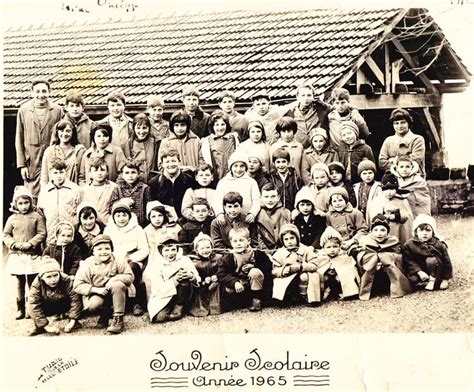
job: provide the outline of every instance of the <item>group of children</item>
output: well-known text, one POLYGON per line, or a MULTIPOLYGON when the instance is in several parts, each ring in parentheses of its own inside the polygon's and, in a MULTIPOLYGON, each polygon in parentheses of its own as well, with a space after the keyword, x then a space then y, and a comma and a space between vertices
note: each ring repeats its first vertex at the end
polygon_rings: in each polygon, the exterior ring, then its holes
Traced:
MULTIPOLYGON (((323 102, 307 100, 313 88, 305 84, 297 90, 298 105, 287 111, 272 106, 265 92, 254 97, 254 105, 244 116, 234 110, 235 96, 227 90, 220 95, 220 109, 209 115, 199 108, 199 91, 188 87, 183 90, 183 109, 173 113, 168 124, 163 118, 164 101, 158 96, 148 100, 148 115, 142 112, 132 119, 125 115, 125 96, 115 92, 108 97, 109 116, 95 124, 85 115, 82 97, 73 93, 66 98, 66 115, 54 124, 49 147, 45 148, 40 167, 20 166, 26 185, 16 187, 11 206, 12 214, 5 224, 3 239, 9 250, 7 269, 17 280, 17 319, 32 317, 35 327, 29 334, 60 333, 54 319, 66 316, 65 333, 80 327, 82 312, 99 313, 97 325, 113 335, 124 330, 123 316, 128 308, 137 318, 147 311, 150 322, 176 321, 188 313, 199 318, 246 306, 253 312, 267 305, 305 303, 313 307, 330 298, 367 300, 378 291, 389 292, 391 297, 400 297, 418 288, 446 289, 453 273, 446 244, 436 236, 436 223, 430 215, 430 199, 426 182, 415 159, 400 153, 378 183, 377 168, 371 148, 364 140, 370 133, 360 113, 349 105, 348 90, 336 89, 333 93, 333 108, 323 102), (35 172, 40 183, 39 195, 34 190, 35 172), (30 289, 25 307, 26 285, 30 289)), ((50 107, 47 102, 40 106, 34 98, 49 93, 34 83, 33 110, 50 107)), ((392 121, 409 120, 409 113, 399 108, 392 113, 392 121)), ((17 150, 35 138, 17 136, 17 150)))

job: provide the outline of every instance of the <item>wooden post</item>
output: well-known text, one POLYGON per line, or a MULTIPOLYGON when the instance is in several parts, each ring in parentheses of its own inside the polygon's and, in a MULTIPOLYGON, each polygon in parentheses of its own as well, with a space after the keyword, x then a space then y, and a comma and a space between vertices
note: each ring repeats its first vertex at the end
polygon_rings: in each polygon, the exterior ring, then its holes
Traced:
POLYGON ((400 82, 400 78, 399 74, 403 61, 402 59, 398 59, 391 63, 391 91, 395 93, 395 85, 400 82))
POLYGON ((394 91, 391 89, 392 85, 391 63, 390 62, 390 49, 388 43, 384 43, 384 53, 385 81, 385 93, 390 93, 394 91))

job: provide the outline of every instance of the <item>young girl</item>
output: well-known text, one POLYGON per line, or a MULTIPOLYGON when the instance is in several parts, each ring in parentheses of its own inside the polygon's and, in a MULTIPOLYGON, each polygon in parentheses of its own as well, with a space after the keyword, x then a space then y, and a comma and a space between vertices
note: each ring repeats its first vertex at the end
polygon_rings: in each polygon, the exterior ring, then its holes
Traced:
POLYGON ((86 202, 82 202, 77 209, 77 217, 78 223, 75 228, 76 236, 75 241, 81 250, 82 259, 86 259, 90 254, 92 247, 92 242, 98 235, 102 234, 106 225, 99 220, 97 210, 90 204, 86 202))
POLYGON ((25 316, 25 283, 30 287, 38 271, 38 265, 40 260, 41 250, 41 245, 46 238, 46 227, 44 218, 38 212, 34 211, 31 193, 23 186, 16 186, 10 210, 13 214, 8 218, 3 231, 3 241, 7 247, 9 252, 8 260, 6 270, 12 275, 16 276, 17 284, 17 292, 16 297, 17 308, 16 319, 23 319, 25 316))
MULTIPOLYGON (((306 189, 310 191, 313 196, 313 202, 315 210, 322 214, 328 212, 329 202, 330 178, 329 170, 326 164, 319 162, 312 166, 311 171, 311 175, 312 181, 307 185, 303 187, 300 191, 301 192, 306 189)), ((293 215, 293 219, 298 215, 294 213, 293 215)))
POLYGON ((335 161, 328 164, 328 168, 330 173, 330 182, 332 187, 336 187, 341 186, 345 188, 348 193, 349 197, 349 201, 355 208, 357 201, 353 187, 346 179, 346 171, 344 166, 341 162, 335 161))
POLYGON ((302 162, 302 178, 307 186, 311 181, 311 168, 315 163, 320 162, 324 163, 327 165, 332 162, 339 160, 338 153, 329 146, 328 139, 328 135, 326 130, 322 128, 314 128, 310 134, 310 140, 311 146, 304 151, 302 162))
POLYGON ((372 203, 374 199, 376 199, 382 196, 381 182, 375 181, 376 169, 375 163, 368 159, 363 159, 358 166, 358 174, 361 180, 361 182, 354 184, 354 192, 357 202, 357 207, 363 214, 367 221, 367 213, 368 205, 372 203))
POLYGON ((139 173, 142 180, 146 183, 150 178, 150 171, 157 171, 157 160, 159 147, 159 143, 151 134, 151 125, 150 118, 144 113, 140 113, 133 118, 133 133, 129 139, 122 146, 125 157, 135 161, 139 166, 139 173))
POLYGON ((245 155, 254 157, 258 157, 266 173, 269 173, 270 169, 270 148, 266 141, 266 135, 263 123, 258 120, 254 120, 249 122, 247 129, 247 133, 248 139, 241 143, 238 148, 239 152, 245 155))
POLYGON ((195 293, 193 304, 190 311, 191 315, 198 317, 210 315, 221 314, 220 285, 217 278, 220 256, 213 252, 214 245, 211 237, 200 232, 193 242, 195 255, 190 256, 199 274, 202 283, 195 293))
POLYGON ((221 179, 228 171, 227 162, 231 154, 235 151, 239 144, 238 136, 232 129, 230 125, 228 116, 222 110, 217 110, 212 113, 209 124, 209 129, 210 135, 202 140, 202 154, 205 162, 213 167, 217 180, 221 179))
POLYGON ((49 182, 48 167, 49 162, 56 158, 58 158, 66 162, 66 177, 73 182, 78 183, 80 167, 83 155, 86 149, 83 145, 79 143, 77 135, 77 127, 70 121, 65 119, 58 122, 53 130, 52 143, 45 151, 42 159, 41 178, 41 185, 44 186, 49 182))

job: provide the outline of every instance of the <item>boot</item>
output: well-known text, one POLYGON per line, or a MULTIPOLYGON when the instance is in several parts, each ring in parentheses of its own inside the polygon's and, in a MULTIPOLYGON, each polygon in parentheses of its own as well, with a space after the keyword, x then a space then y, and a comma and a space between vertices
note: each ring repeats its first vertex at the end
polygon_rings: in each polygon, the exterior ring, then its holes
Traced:
POLYGON ((107 329, 107 333, 112 334, 120 334, 124 329, 123 316, 114 316, 109 327, 107 329))
POLYGON ((144 312, 142 308, 139 304, 135 304, 133 307, 133 315, 136 317, 142 316, 144 312))
POLYGON ((16 304, 17 302, 17 312, 15 318, 17 320, 24 319, 25 317, 25 303, 24 299, 20 300, 17 299, 16 304))
POLYGON ((162 309, 152 320, 153 323, 161 323, 165 322, 169 320, 169 316, 168 311, 165 307, 165 309, 162 309))
POLYGON ((248 309, 249 311, 254 312, 260 311, 262 308, 262 303, 261 299, 255 298, 252 299, 252 303, 251 305, 248 309))
POLYGON ((109 320, 111 317, 111 313, 110 309, 105 309, 105 308, 101 310, 100 316, 96 324, 96 328, 101 328, 99 329, 107 328, 109 324, 109 320))
POLYGON ((176 304, 172 312, 169 314, 168 319, 171 321, 175 321, 181 319, 184 315, 184 306, 180 304, 176 304))
POLYGON ((27 332, 27 336, 35 336, 41 334, 46 333, 44 327, 37 327, 35 326, 34 328, 27 332))

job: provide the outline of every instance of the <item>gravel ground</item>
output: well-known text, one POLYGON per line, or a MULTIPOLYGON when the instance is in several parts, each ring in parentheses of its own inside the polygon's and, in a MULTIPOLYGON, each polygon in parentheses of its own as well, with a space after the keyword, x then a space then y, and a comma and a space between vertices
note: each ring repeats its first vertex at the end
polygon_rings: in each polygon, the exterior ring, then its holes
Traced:
MULTIPOLYGON (((463 218, 451 216, 442 216, 438 218, 438 231, 448 243, 454 270, 454 277, 448 291, 424 292, 417 292, 399 299, 391 299, 385 296, 373 298, 369 301, 331 301, 316 308, 297 306, 290 308, 267 308, 256 314, 244 310, 202 318, 187 317, 177 322, 155 325, 149 323, 147 317, 138 318, 126 314, 125 321, 126 330, 122 335, 165 334, 173 335, 180 334, 256 333, 335 333, 361 333, 394 332, 404 333, 472 332, 474 324, 472 295, 474 256, 474 249, 472 241, 474 230, 474 217, 463 218)), ((14 336, 24 336, 32 326, 31 320, 14 320, 14 295, 3 296, 3 335, 14 336)), ((93 328, 97 317, 87 317, 82 320, 83 328, 73 334, 88 336, 104 333, 93 328)), ((14 278, 5 274, 3 279, 4 285, 3 292, 13 293, 14 278)))

